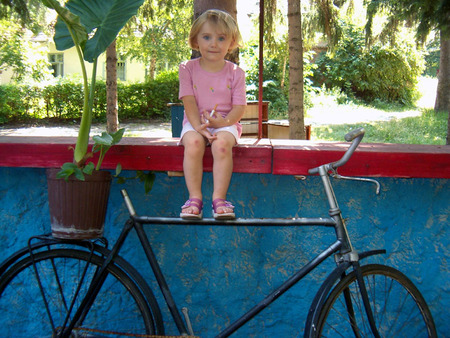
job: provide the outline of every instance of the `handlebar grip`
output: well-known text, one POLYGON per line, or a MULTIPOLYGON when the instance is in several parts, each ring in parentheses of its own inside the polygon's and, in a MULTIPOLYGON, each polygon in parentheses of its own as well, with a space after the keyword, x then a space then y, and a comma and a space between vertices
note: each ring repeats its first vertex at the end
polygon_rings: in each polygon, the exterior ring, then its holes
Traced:
POLYGON ((344 137, 347 142, 351 142, 352 141, 357 137, 361 135, 364 136, 365 132, 364 128, 361 127, 353 130, 346 134, 344 137))
MULTIPOLYGON (((352 143, 342 157, 342 158, 335 162, 330 163, 322 165, 325 166, 327 171, 331 169, 335 169, 345 164, 349 159, 352 155, 355 150, 358 146, 364 136, 365 132, 364 128, 360 128, 353 130, 346 134, 344 138, 348 142, 352 141, 352 143)), ((308 174, 315 174, 319 173, 320 166, 308 170, 308 174)))

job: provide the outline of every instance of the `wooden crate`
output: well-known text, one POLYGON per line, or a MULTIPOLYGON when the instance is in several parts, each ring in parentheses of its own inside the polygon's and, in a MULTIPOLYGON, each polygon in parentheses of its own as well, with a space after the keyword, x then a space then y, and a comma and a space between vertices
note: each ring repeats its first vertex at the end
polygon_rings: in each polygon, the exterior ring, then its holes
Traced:
MULTIPOLYGON (((242 137, 258 137, 259 119, 259 106, 258 101, 248 101, 247 104, 246 110, 240 122, 243 126, 242 137)), ((262 138, 268 138, 268 128, 267 124, 268 120, 268 109, 269 101, 262 101, 262 138)))

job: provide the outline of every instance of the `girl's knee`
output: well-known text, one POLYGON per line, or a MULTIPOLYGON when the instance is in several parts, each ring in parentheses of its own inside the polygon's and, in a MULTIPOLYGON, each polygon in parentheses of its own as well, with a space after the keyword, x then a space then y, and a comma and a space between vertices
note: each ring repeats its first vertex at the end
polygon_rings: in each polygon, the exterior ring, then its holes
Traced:
POLYGON ((189 132, 184 136, 182 142, 183 146, 187 149, 196 150, 201 150, 205 148, 206 144, 204 139, 201 135, 197 133, 189 132))
POLYGON ((213 142, 212 146, 212 150, 213 156, 232 156, 232 148, 235 145, 226 140, 222 140, 218 139, 213 142))

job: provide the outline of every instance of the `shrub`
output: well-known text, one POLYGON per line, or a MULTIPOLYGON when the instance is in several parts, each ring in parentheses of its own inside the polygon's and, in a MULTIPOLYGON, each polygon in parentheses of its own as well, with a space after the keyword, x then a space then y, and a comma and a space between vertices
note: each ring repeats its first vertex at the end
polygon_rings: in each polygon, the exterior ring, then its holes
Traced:
MULTIPOLYGON (((24 122, 28 120, 42 118, 74 121, 81 117, 83 104, 82 84, 78 78, 64 78, 41 87, 32 85, 26 85, 18 84, 0 85, 0 124, 11 122, 24 122)), ((143 83, 118 83, 118 98, 119 116, 120 120, 135 119, 148 119, 157 117, 169 118, 170 110, 167 104, 173 102, 178 102, 178 75, 176 71, 161 73, 155 80, 143 83)), ((93 108, 93 119, 99 121, 106 121, 106 85, 104 81, 97 81, 95 89, 96 93, 93 108)))
POLYGON ((41 116, 42 107, 41 92, 38 87, 29 85, 0 85, 0 123, 13 122, 20 122, 41 116))
POLYGON ((327 88, 338 88, 350 96, 359 98, 368 103, 378 100, 388 102, 412 105, 417 98, 417 80, 423 69, 423 61, 420 54, 412 48, 399 48, 393 49, 377 46, 365 50, 363 33, 350 26, 346 30, 344 37, 338 45, 334 55, 328 54, 321 57, 318 62, 318 68, 314 73, 314 78, 317 83, 321 79, 327 88))

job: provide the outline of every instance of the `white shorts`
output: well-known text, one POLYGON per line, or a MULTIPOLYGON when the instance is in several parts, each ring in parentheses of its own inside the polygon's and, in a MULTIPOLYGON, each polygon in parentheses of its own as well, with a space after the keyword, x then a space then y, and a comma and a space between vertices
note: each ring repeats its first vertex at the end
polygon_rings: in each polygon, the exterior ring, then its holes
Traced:
MULTIPOLYGON (((229 126, 220 128, 207 128, 208 131, 213 135, 219 133, 217 132, 225 131, 230 133, 235 137, 236 143, 237 145, 239 138, 239 134, 236 125, 231 125, 233 126, 229 126)), ((178 144, 179 146, 181 143, 181 141, 185 133, 189 131, 196 131, 193 127, 189 122, 186 122, 183 126, 180 137, 180 140, 178 144)))

